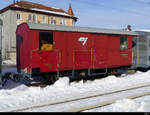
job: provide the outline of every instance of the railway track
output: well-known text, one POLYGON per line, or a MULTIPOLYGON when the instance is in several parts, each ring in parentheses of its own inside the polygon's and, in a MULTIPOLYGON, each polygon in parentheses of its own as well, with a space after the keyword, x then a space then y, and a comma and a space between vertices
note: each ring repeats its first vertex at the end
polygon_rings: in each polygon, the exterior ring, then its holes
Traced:
POLYGON ((74 97, 67 99, 59 101, 53 102, 49 102, 37 105, 29 106, 20 108, 5 110, 2 112, 24 112, 37 111, 41 111, 56 112, 57 111, 62 112, 79 112, 92 109, 103 106, 111 104, 115 102, 116 100, 125 98, 129 98, 131 99, 136 98, 147 95, 150 95, 150 83, 143 83, 145 84, 141 84, 134 86, 122 89, 123 90, 116 90, 110 91, 103 93, 98 93, 96 92, 88 95, 83 95, 79 97, 74 97))
POLYGON ((31 87, 46 87, 48 85, 46 83, 42 82, 34 82, 36 83, 31 83, 25 84, 26 86, 31 87))

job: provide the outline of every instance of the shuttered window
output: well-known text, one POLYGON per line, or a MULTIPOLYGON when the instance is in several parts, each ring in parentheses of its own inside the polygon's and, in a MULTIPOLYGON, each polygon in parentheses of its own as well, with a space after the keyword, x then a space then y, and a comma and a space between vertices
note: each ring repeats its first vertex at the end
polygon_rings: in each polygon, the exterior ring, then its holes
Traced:
POLYGON ((120 49, 128 49, 128 37, 120 37, 120 49))

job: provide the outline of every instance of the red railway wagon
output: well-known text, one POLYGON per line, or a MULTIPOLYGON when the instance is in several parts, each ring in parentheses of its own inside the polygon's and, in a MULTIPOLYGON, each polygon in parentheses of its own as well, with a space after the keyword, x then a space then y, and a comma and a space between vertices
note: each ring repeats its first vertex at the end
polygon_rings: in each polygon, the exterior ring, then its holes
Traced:
POLYGON ((60 73, 63 74, 69 73, 69 76, 76 77, 78 73, 79 76, 84 76, 105 73, 107 73, 107 69, 124 67, 132 65, 132 37, 138 34, 127 31, 120 30, 106 29, 92 28, 82 27, 73 27, 43 24, 38 24, 24 23, 19 25, 16 32, 17 36, 17 64, 18 72, 20 72, 27 76, 31 76, 35 74, 46 74, 51 79, 54 72, 56 77, 60 76, 60 73))

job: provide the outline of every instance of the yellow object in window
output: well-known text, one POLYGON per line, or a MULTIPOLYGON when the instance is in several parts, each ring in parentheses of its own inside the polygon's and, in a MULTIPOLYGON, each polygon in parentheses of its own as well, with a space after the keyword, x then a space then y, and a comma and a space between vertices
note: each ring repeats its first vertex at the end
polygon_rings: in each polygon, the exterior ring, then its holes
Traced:
POLYGON ((53 45, 51 44, 42 44, 41 50, 44 50, 48 51, 53 50, 53 45))

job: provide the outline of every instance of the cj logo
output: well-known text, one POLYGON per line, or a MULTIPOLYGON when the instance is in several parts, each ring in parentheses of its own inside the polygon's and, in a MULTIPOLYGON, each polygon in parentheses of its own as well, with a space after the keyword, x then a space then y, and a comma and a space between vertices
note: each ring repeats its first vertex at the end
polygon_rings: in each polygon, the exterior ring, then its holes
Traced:
POLYGON ((82 46, 83 44, 83 47, 86 43, 88 39, 88 37, 81 37, 77 40, 80 42, 83 42, 82 46))

